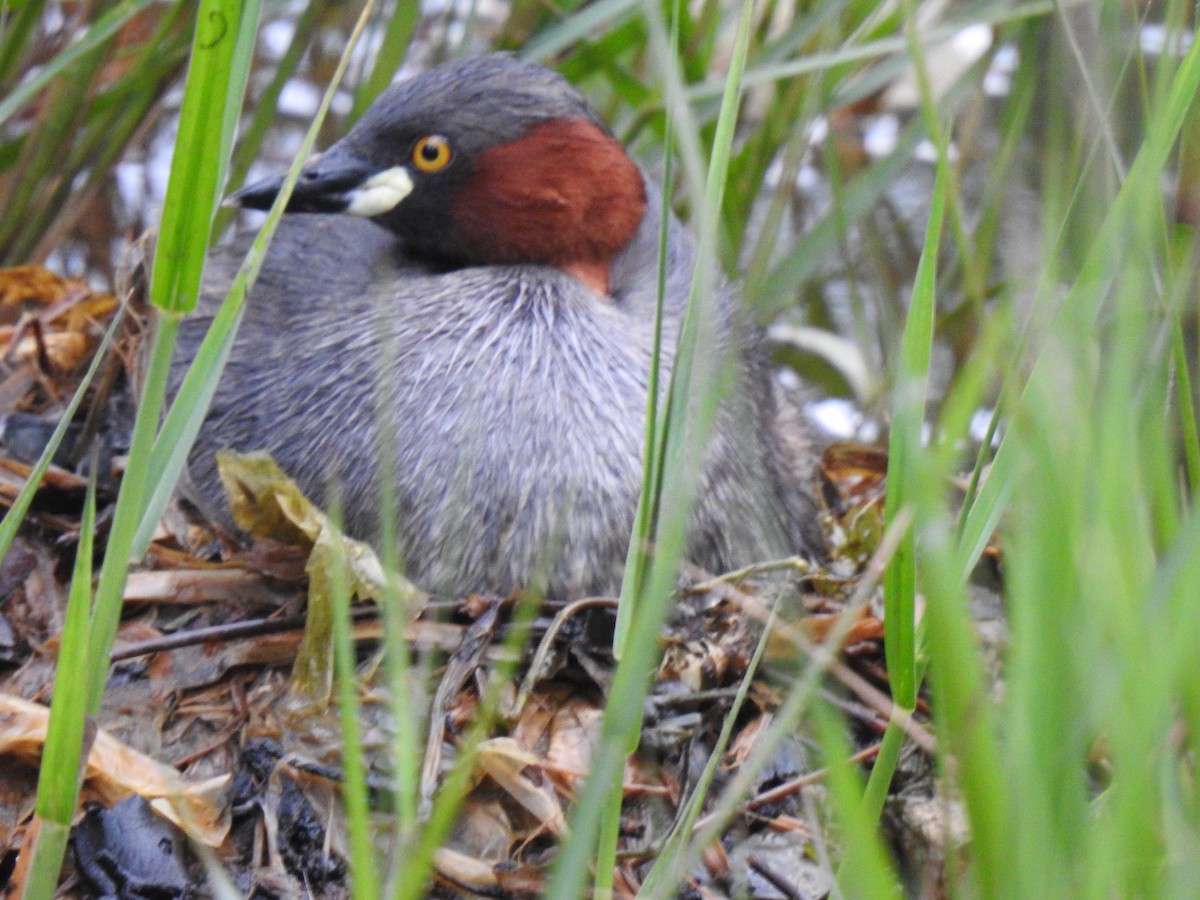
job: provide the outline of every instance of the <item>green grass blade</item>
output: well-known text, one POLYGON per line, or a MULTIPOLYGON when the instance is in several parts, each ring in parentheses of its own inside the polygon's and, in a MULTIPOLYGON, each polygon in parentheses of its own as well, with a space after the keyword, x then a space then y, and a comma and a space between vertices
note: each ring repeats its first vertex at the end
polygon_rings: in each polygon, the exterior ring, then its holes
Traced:
MULTIPOLYGON (((87 98, 69 127, 52 138, 53 151, 40 179, 54 190, 33 190, 31 204, 23 206, 17 216, 23 220, 14 237, 7 257, 15 261, 47 258, 80 224, 97 196, 110 182, 113 169, 161 109, 162 95, 186 62, 187 33, 178 20, 189 11, 181 4, 164 11, 154 32, 128 63, 121 80, 95 94, 97 78, 91 78, 87 98)), ((22 201, 12 196, 14 206, 22 201)))
POLYGON ((360 730, 356 655, 352 632, 350 587, 347 575, 348 562, 344 545, 340 538, 341 518, 336 502, 330 514, 335 527, 328 571, 320 576, 328 581, 327 586, 332 607, 332 638, 334 646, 335 679, 342 739, 343 798, 345 803, 350 854, 350 894, 361 900, 375 900, 381 896, 370 823, 367 781, 360 730))
MULTIPOLYGON (((614 630, 613 650, 616 661, 624 657, 638 597, 645 587, 652 556, 650 550, 654 533, 661 493, 661 463, 664 448, 661 443, 659 396, 663 315, 667 268, 667 247, 671 214, 669 186, 672 170, 671 157, 668 152, 665 165, 664 192, 660 222, 654 344, 648 383, 643 462, 643 482, 628 551, 614 630)), ((672 131, 668 115, 667 146, 672 131)))
POLYGON ((50 821, 41 821, 38 826, 39 830, 31 849, 31 858, 25 888, 21 896, 23 900, 44 900, 55 897, 58 884, 58 876, 70 834, 70 826, 50 821))
POLYGON ((122 0, 99 17, 84 35, 70 45, 34 74, 11 91, 0 103, 0 126, 6 122, 27 104, 54 79, 81 59, 102 45, 113 36, 122 25, 139 12, 153 4, 157 0, 122 0))
MULTIPOLYGON (((915 32, 914 11, 909 3, 904 6, 906 25, 922 95, 922 110, 939 152, 930 214, 907 317, 903 332, 895 382, 885 504, 887 522, 894 522, 903 510, 914 508, 922 449, 927 389, 932 352, 936 298, 937 263, 952 178, 945 134, 938 117, 915 32)), ((919 687, 916 636, 916 598, 917 538, 912 530, 903 536, 884 576, 885 650, 889 684, 894 702, 905 712, 914 711, 919 687)), ((864 798, 864 813, 869 819, 879 820, 904 738, 895 722, 889 722, 880 754, 874 763, 864 798)), ((842 865, 851 867, 857 864, 853 853, 848 853, 842 865)))
POLYGON ((238 0, 206 0, 199 13, 171 173, 164 205, 150 288, 150 300, 158 309, 175 314, 190 312, 198 300, 203 268, 215 211, 221 195, 252 56, 259 9, 258 3, 243 3, 238 0))
POLYGON ((955 555, 956 537, 946 519, 948 475, 954 472, 973 417, 987 396, 989 382, 1006 368, 1008 358, 1003 349, 1012 332, 1011 318, 1003 307, 990 318, 975 350, 948 393, 930 448, 921 458, 914 495, 920 505, 918 533, 922 556, 917 580, 926 604, 922 625, 923 651, 928 655, 933 713, 939 736, 937 751, 941 771, 951 787, 961 793, 972 835, 971 870, 964 878, 972 879, 978 897, 1005 897, 1012 856, 1009 839, 1012 829, 999 731, 968 600, 955 555))
POLYGON ((86 666, 76 664, 86 659, 92 590, 92 565, 96 512, 96 468, 93 464, 88 484, 64 626, 59 652, 46 740, 39 771, 36 809, 40 822, 32 853, 30 875, 24 896, 29 898, 48 897, 54 894, 78 800, 84 765, 84 736, 87 719, 86 666))
POLYGON ((713 744, 706 764, 677 813, 676 820, 639 892, 639 896, 650 898, 672 894, 684 870, 683 856, 733 734, 734 728, 760 668, 775 622, 775 609, 772 608, 751 658, 742 677, 736 694, 722 722, 721 730, 713 744))
MULTIPOLYGON (((231 160, 227 185, 229 189, 241 187, 251 166, 260 153, 264 136, 278 113, 279 99, 285 86, 296 74, 320 15, 326 8, 325 0, 311 0, 296 20, 290 43, 274 68, 271 79, 258 97, 248 123, 239 129, 237 144, 231 160)), ((223 207, 218 210, 213 231, 218 234, 223 233, 236 214, 236 209, 223 207)))
POLYGON ((640 0, 597 0, 573 15, 566 17, 558 24, 542 31, 522 48, 521 56, 527 60, 545 63, 576 43, 588 40, 604 26, 612 27, 633 14, 640 0))
POLYGON ((760 323, 770 321, 795 302, 797 288, 813 278, 825 260, 837 252, 845 229, 861 221, 875 208, 885 193, 907 167, 917 146, 926 138, 925 122, 915 117, 901 132, 894 152, 874 163, 843 189, 837 209, 824 217, 792 250, 782 256, 765 278, 755 286, 756 292, 746 298, 760 323))
POLYGON ((47 0, 28 0, 19 4, 11 4, 7 2, 0 4, 0 86, 6 86, 14 74, 15 70, 26 50, 30 34, 41 19, 47 0), (6 9, 11 6, 16 8, 6 9))
MULTIPOLYGON (((672 196, 673 157, 670 150, 674 131, 672 109, 668 106, 664 139, 665 157, 658 241, 656 300, 653 350, 648 380, 646 417, 644 427, 643 480, 622 582, 613 642, 614 658, 619 661, 624 655, 637 604, 637 598, 645 588, 651 561, 650 547, 653 541, 661 497, 661 466, 664 450, 661 440, 664 431, 659 426, 660 418, 665 419, 660 410, 661 357, 663 334, 663 313, 668 271, 668 245, 672 214, 671 200, 672 196)), ((671 46, 678 45, 678 2, 672 5, 671 46)))
POLYGON ((88 673, 88 712, 95 715, 100 709, 109 663, 109 655, 118 629, 128 568, 131 561, 135 526, 142 507, 145 488, 145 463, 152 445, 168 369, 177 325, 175 317, 164 317, 154 336, 147 376, 148 391, 142 397, 131 440, 130 463, 123 476, 107 547, 97 586, 87 660, 88 673))
POLYGON ((107 357, 108 352, 124 318, 125 309, 122 305, 110 324, 75 392, 65 408, 38 462, 32 467, 29 477, 0 523, 0 561, 6 557, 44 476, 97 372, 107 357))
POLYGON ((217 174, 224 171, 253 44, 253 25, 258 19, 258 3, 230 4, 225 0, 206 0, 199 12, 192 59, 203 71, 186 86, 181 117, 189 125, 186 134, 192 144, 183 146, 185 131, 181 130, 164 208, 171 213, 171 237, 164 236, 157 246, 151 286, 152 301, 164 311, 155 334, 131 442, 129 467, 124 474, 97 590, 88 654, 89 712, 98 712, 103 694, 110 652, 120 620, 123 592, 138 526, 145 511, 148 465, 163 401, 178 322, 178 310, 194 306, 218 194, 217 174), (185 224, 197 231, 194 235, 181 232, 185 224), (220 60, 227 62, 223 74, 216 69, 220 60), (205 190, 195 187, 203 181, 205 190))
MULTIPOLYGON (((1009 800, 1011 777, 1006 766, 987 678, 978 653, 974 626, 963 582, 959 580, 953 535, 931 523, 922 532, 923 562, 920 581, 926 601, 925 619, 930 647, 930 674, 939 739, 939 756, 943 770, 954 773, 956 786, 961 790, 972 835, 971 873, 979 897, 996 899, 1018 895, 1010 890, 1014 856, 1011 841, 1012 829, 1009 800)), ((942 483, 942 469, 933 467, 926 484, 942 483)))
POLYGON ((74 814, 80 777, 79 763, 84 729, 86 692, 81 689, 86 670, 78 663, 85 658, 92 593, 92 559, 95 529, 95 474, 94 470, 89 480, 59 654, 47 739, 39 776, 38 815, 61 824, 69 824, 74 814))
MULTIPOLYGON (((1060 323, 1076 322, 1076 327, 1085 327, 1095 321, 1105 294, 1102 287, 1112 281, 1121 264, 1125 243, 1122 237, 1142 197, 1153 192, 1200 85, 1200 42, 1193 42, 1176 72, 1163 110, 1152 125, 1127 177, 1093 241, 1081 272, 1064 299, 1057 318, 1060 323)), ((963 580, 968 576, 998 524, 1003 509, 1015 485, 1017 462, 1013 441, 1006 438, 1002 443, 978 497, 964 518, 960 546, 960 564, 963 580)), ((1031 384, 1048 376, 1046 362, 1040 359, 1030 377, 1031 384)))
POLYGON ((890 870, 890 862, 877 827, 877 821, 864 809, 860 799, 864 790, 862 779, 849 761, 851 753, 845 737, 843 718, 822 704, 817 706, 815 720, 828 771, 827 781, 832 798, 832 811, 841 822, 842 830, 854 840, 854 865, 844 865, 838 869, 838 886, 843 896, 879 899, 903 896, 896 878, 890 870))
POLYGON ((37 236, 39 226, 53 211, 39 203, 38 191, 41 186, 54 180, 63 157, 62 147, 70 145, 72 135, 84 114, 92 84, 104 60, 106 47, 98 46, 78 57, 65 77, 55 82, 47 93, 47 106, 37 129, 29 135, 22 148, 18 163, 6 180, 11 185, 5 198, 6 216, 0 220, 0 246, 3 258, 14 264, 26 260, 21 255, 37 236), (26 218, 34 219, 27 229, 26 218))
MULTIPOLYGON (((942 224, 951 175, 946 162, 938 164, 932 204, 922 253, 914 285, 908 319, 904 328, 893 406, 885 518, 890 522, 914 502, 911 493, 914 489, 922 451, 926 394, 932 348, 936 296, 935 283, 942 224)), ((915 703, 917 686, 914 679, 915 631, 916 535, 909 534, 902 541, 888 568, 884 581, 889 682, 895 699, 907 710, 915 703)))
POLYGON ((416 3, 407 3, 402 1, 395 4, 388 22, 369 74, 358 87, 349 119, 350 124, 358 120, 370 105, 391 83, 403 61, 419 20, 420 6, 416 3))
POLYGON ((423 829, 416 839, 415 846, 405 846, 397 855, 391 895, 396 900, 418 900, 428 896, 428 881, 434 867, 434 857, 438 849, 444 846, 454 827, 462 804, 470 789, 481 742, 490 736, 498 717, 504 689, 514 677, 525 646, 532 632, 532 626, 543 599, 537 592, 527 590, 514 609, 508 631, 489 682, 480 700, 474 720, 456 748, 457 756, 453 767, 442 779, 423 829))
MULTIPOLYGON (((237 332, 244 303, 265 259, 268 246, 293 190, 300 171, 311 152, 362 29, 373 4, 372 0, 364 8, 315 116, 270 211, 195 357, 163 422, 162 429, 146 459, 147 482, 151 487, 130 548, 138 559, 148 546, 156 524, 177 484, 192 444, 202 424, 237 332)), ((175 322, 173 318, 164 315, 163 322, 175 322)))
MULTIPOLYGON (((621 796, 621 778, 625 756, 637 746, 641 707, 658 654, 657 639, 674 587, 677 563, 683 554, 688 514, 695 487, 695 462, 711 425, 725 368, 712 352, 715 279, 712 274, 720 230, 719 219, 741 94, 741 81, 749 40, 752 3, 743 3, 713 150, 697 244, 697 269, 670 384, 663 461, 663 505, 656 532, 655 553, 646 590, 635 611, 626 654, 616 671, 591 774, 571 817, 571 834, 552 873, 548 897, 578 897, 585 887, 595 846, 595 893, 611 892, 621 796)), ((651 31, 665 32, 662 22, 650 25, 651 31)))

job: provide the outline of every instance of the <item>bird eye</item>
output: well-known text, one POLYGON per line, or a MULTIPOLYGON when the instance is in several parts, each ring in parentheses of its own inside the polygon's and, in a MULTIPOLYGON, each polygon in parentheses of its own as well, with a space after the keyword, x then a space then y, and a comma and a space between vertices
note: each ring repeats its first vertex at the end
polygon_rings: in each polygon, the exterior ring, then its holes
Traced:
POLYGON ((413 162, 420 171, 430 173, 442 170, 450 161, 452 155, 449 140, 441 135, 434 134, 423 137, 416 141, 413 147, 412 156, 413 162))

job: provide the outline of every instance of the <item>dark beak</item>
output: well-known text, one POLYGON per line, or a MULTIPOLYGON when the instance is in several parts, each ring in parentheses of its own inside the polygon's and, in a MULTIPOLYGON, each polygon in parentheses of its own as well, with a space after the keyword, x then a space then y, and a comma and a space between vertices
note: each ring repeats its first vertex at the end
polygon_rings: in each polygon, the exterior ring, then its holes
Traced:
MULTIPOLYGON (((301 172, 287 207, 287 211, 318 213, 348 213, 365 217, 375 217, 389 213, 412 192, 414 185, 411 174, 403 165, 386 168, 364 162, 339 142, 304 168, 301 172)), ((246 187, 231 195, 230 202, 252 209, 268 209, 275 199, 282 184, 282 178, 276 177, 246 187)))
MULTIPOLYGON (((363 185, 373 174, 372 169, 361 163, 321 159, 302 170, 286 208, 291 212, 334 213, 346 211, 351 202, 351 192, 363 185)), ((283 178, 276 176, 246 186, 230 195, 227 202, 249 209, 268 210, 274 201, 283 182, 283 178)))

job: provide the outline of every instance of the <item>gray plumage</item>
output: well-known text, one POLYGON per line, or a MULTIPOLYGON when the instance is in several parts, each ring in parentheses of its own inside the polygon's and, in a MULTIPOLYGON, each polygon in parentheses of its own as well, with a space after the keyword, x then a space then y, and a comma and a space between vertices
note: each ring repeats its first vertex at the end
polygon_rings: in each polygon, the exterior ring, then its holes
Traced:
MULTIPOLYGON (((647 185, 647 209, 638 233, 611 265, 610 297, 602 297, 557 268, 533 265, 468 266, 447 271, 414 258, 394 233, 369 221, 344 215, 285 215, 252 295, 217 395, 189 461, 188 494, 204 508, 222 518, 223 504, 213 456, 218 449, 268 450, 309 495, 321 501, 330 479, 337 479, 348 533, 369 540, 377 539, 381 477, 388 478, 396 496, 398 545, 409 577, 429 591, 448 595, 540 585, 557 598, 617 592, 641 484, 643 428, 653 336, 659 195, 647 185), (379 460, 393 454, 395 469, 381 474, 379 460)), ((736 384, 720 410, 702 471, 689 544, 692 559, 712 571, 819 547, 816 511, 803 482, 812 459, 788 457, 803 435, 778 410, 756 331, 737 322, 733 295, 723 291, 720 343, 738 358, 736 384)), ((244 252, 247 240, 210 258, 200 313, 181 327, 173 379, 181 378, 244 252)), ((686 302, 694 257, 686 231, 673 223, 668 270, 664 385, 686 302)), ((516 66, 525 72, 563 108, 587 109, 572 89, 547 70, 505 60, 501 68, 516 66)), ((397 119, 392 89, 346 140, 379 121, 397 119)), ((426 98, 446 76, 438 70, 434 81, 407 89, 426 98)))

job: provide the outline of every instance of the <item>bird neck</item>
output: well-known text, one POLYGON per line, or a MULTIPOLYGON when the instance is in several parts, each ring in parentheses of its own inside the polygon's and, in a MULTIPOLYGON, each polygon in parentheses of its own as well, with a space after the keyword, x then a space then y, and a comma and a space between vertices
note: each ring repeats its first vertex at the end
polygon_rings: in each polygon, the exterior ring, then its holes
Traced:
POLYGON ((473 162, 470 178, 456 197, 454 215, 465 236, 471 260, 485 264, 537 263, 556 266, 600 293, 608 294, 612 261, 636 234, 647 205, 642 173, 612 136, 587 119, 566 119, 540 123, 518 139, 482 152, 473 162))

